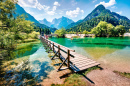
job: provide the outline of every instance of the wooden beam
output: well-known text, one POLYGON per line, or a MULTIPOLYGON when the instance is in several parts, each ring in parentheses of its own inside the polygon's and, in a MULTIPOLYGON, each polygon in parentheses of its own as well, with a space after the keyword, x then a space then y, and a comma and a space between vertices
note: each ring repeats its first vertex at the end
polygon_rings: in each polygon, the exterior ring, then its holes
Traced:
POLYGON ((50 59, 53 60, 53 58, 57 55, 58 51, 57 51, 53 57, 50 59))
POLYGON ((59 44, 58 47, 58 53, 59 55, 58 55, 60 59, 60 46, 59 44))
POLYGON ((54 51, 54 42, 53 44, 53 53, 54 51))
POLYGON ((67 65, 69 69, 70 65, 70 51, 69 48, 67 53, 68 55, 68 64, 67 65))
POLYGON ((68 58, 68 56, 62 63, 58 69, 59 72, 60 69, 68 58))

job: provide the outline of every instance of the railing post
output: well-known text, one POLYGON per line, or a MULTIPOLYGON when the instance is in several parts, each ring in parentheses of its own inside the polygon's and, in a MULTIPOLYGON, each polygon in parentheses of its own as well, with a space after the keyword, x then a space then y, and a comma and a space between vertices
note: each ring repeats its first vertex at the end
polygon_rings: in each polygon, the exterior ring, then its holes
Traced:
POLYGON ((67 65, 69 69, 70 65, 70 51, 69 48, 67 54, 68 52, 68 64, 67 65))
POLYGON ((60 45, 58 45, 58 49, 59 57, 60 59, 60 45))
POLYGON ((53 53, 54 51, 54 42, 53 44, 53 53))
POLYGON ((50 50, 51 48, 51 41, 50 43, 50 50))

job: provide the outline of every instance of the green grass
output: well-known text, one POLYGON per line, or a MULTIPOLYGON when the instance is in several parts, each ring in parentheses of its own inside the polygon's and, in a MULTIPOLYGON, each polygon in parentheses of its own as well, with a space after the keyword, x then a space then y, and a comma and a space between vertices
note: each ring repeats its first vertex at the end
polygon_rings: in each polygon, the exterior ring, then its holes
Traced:
POLYGON ((93 70, 100 69, 98 66, 94 66, 96 67, 89 68, 85 71, 83 72, 71 74, 69 77, 65 79, 64 84, 53 84, 50 86, 87 86, 87 84, 83 79, 83 75, 85 75, 93 70))
POLYGON ((116 71, 112 71, 115 73, 127 78, 130 78, 130 73, 122 72, 116 71))
POLYGON ((27 47, 32 46, 34 44, 40 43, 40 40, 36 40, 35 42, 30 41, 30 42, 18 44, 17 49, 20 50, 18 49, 23 49, 27 47))

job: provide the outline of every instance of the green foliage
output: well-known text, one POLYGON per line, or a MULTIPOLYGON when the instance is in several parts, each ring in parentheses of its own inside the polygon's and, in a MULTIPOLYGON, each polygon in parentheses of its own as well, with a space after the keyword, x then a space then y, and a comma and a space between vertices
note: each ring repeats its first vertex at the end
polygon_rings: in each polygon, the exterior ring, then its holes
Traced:
POLYGON ((57 36, 60 37, 64 37, 64 34, 66 34, 66 32, 65 28, 61 28, 61 29, 55 31, 55 34, 59 35, 57 36))
POLYGON ((125 33, 125 29, 124 26, 120 25, 115 27, 111 24, 107 24, 109 23, 102 21, 96 26, 98 27, 94 27, 91 31, 94 35, 95 33, 95 36, 100 37, 113 36, 111 37, 115 36, 119 36, 124 34, 125 33))
POLYGON ((98 7, 94 9, 91 13, 82 20, 79 22, 73 23, 68 26, 67 27, 67 31, 70 32, 68 31, 80 32, 85 30, 88 31, 92 31, 90 30, 97 26, 100 21, 104 21, 108 23, 110 23, 115 26, 120 25, 124 26, 127 31, 128 31, 128 30, 130 27, 130 21, 127 17, 121 16, 119 14, 109 11, 111 10, 105 9, 106 8, 102 5, 99 5, 98 7))
POLYGON ((9 25, 10 19, 11 17, 12 19, 13 15, 15 8, 15 4, 13 4, 17 2, 17 0, 1 0, 0 3, 0 22, 1 20, 3 24, 5 24, 9 25))
POLYGON ((54 28, 51 28, 43 24, 38 23, 34 23, 35 27, 33 28, 37 30, 35 31, 39 31, 39 29, 48 29, 53 33, 58 29, 54 28))
POLYGON ((15 5, 17 2, 17 0, 1 0, 0 3, 0 49, 5 50, 6 50, 7 54, 6 56, 11 57, 12 53, 12 51, 16 49, 18 43, 20 43, 24 41, 29 38, 33 39, 37 39, 38 35, 38 33, 33 32, 34 30, 33 31, 34 27, 33 22, 32 22, 25 20, 25 19, 24 15, 18 16, 16 17, 18 18, 13 18, 13 17, 12 13, 13 15, 15 10, 15 5))
POLYGON ((119 25, 115 27, 116 31, 119 32, 119 35, 123 35, 126 31, 124 26, 120 25, 119 25))
POLYGON ((113 72, 118 74, 124 77, 129 78, 130 78, 130 73, 122 72, 117 71, 113 71, 113 72))
POLYGON ((84 30, 83 33, 84 34, 88 34, 88 31, 84 30))

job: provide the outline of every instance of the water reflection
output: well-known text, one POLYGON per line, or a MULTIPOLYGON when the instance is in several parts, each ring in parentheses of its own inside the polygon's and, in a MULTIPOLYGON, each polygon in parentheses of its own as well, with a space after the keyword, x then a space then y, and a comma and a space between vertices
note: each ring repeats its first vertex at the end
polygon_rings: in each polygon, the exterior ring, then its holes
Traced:
POLYGON ((55 69, 51 66, 51 61, 49 57, 48 58, 48 53, 46 53, 44 48, 42 47, 40 47, 34 54, 30 55, 29 62, 30 62, 31 70, 33 77, 37 77, 37 81, 39 82, 46 78, 49 73, 50 72, 55 69))

